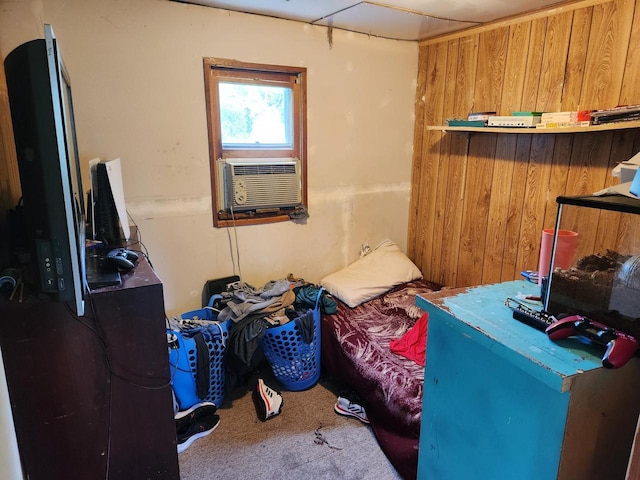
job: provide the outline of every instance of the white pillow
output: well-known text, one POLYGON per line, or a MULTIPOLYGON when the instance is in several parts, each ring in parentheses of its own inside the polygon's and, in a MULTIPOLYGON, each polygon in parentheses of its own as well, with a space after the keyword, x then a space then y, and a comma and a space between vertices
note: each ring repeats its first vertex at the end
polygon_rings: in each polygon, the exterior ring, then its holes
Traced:
POLYGON ((357 306, 388 291, 399 284, 420 278, 422 274, 416 266, 400 249, 392 240, 385 240, 374 251, 352 263, 348 266, 323 278, 320 283, 326 290, 352 308, 357 306))

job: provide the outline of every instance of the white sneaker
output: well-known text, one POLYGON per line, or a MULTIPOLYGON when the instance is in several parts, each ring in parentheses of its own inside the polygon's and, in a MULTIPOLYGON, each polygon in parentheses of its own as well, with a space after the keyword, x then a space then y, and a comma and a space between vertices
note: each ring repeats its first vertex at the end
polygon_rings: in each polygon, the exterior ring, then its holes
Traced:
POLYGON ((346 398, 338 397, 336 403, 334 407, 335 412, 342 415, 355 417, 364 423, 368 424, 370 423, 368 417, 364 408, 360 405, 352 402, 346 398))
POLYGON ((262 379, 258 379, 258 382, 252 395, 254 403, 256 407, 257 414, 260 420, 264 421, 277 415, 281 412, 283 401, 282 395, 265 384, 262 379))

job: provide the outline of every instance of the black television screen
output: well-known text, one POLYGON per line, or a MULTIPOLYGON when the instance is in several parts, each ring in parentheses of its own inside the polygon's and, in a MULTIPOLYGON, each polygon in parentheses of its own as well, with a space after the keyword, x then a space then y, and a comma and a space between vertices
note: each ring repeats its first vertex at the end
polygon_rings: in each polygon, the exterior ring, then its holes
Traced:
POLYGON ((52 27, 45 24, 45 38, 33 40, 17 47, 5 58, 5 70, 21 183, 28 243, 32 261, 24 280, 61 302, 74 302, 77 315, 84 315, 85 269, 85 244, 84 204, 80 163, 78 152, 70 81, 52 27))

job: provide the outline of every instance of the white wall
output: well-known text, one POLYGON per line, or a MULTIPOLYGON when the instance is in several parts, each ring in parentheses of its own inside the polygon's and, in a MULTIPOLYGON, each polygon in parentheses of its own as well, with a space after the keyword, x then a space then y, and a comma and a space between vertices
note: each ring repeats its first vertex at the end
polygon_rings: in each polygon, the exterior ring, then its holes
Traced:
POLYGON ((313 282, 355 260, 364 241, 374 246, 385 238, 393 238, 404 250, 407 236, 418 43, 388 40, 335 30, 332 48, 327 41, 327 28, 163 0, 40 0, 25 2, 3 2, 0 23, 0 51, 3 58, 19 43, 42 36, 42 23, 52 23, 71 77, 80 152, 85 163, 92 158, 121 158, 128 209, 140 229, 154 266, 163 282, 168 315, 199 307, 204 280, 233 274, 229 237, 234 245, 237 236, 243 280, 256 286, 291 273, 313 282), (250 62, 307 67, 308 71, 308 120, 309 220, 306 225, 287 223, 243 227, 229 231, 212 227, 208 145, 202 57, 218 57, 250 62))

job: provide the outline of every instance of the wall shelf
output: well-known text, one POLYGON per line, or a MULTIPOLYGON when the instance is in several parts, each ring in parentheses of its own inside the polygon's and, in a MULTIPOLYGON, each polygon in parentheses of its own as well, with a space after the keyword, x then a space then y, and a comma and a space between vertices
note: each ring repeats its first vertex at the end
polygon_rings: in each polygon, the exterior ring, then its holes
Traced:
POLYGON ((640 121, 629 121, 625 122, 617 122, 599 125, 593 125, 585 127, 538 128, 502 127, 464 127, 436 126, 426 126, 426 130, 435 130, 445 132, 467 132, 490 133, 532 134, 552 134, 575 133, 586 133, 604 131, 640 128, 640 121))

